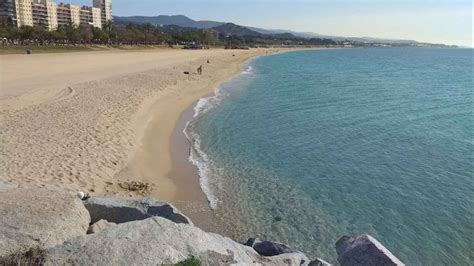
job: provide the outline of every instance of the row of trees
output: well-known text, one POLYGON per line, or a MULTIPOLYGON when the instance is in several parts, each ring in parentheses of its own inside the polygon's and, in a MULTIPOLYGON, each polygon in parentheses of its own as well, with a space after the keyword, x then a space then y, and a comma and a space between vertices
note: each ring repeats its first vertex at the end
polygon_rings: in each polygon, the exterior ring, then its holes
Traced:
POLYGON ((297 37, 290 34, 247 36, 237 36, 224 33, 218 34, 217 30, 209 29, 195 29, 183 28, 176 26, 157 27, 150 24, 138 25, 139 24, 117 25, 109 22, 101 29, 86 25, 82 25, 77 27, 72 24, 61 26, 56 30, 52 31, 48 31, 45 27, 37 26, 32 27, 28 26, 17 27, 5 22, 0 22, 0 42, 4 45, 75 45, 80 44, 87 45, 91 44, 112 45, 147 45, 166 44, 170 45, 194 42, 207 46, 219 44, 231 47, 274 45, 337 45, 337 42, 329 39, 317 39, 319 38, 308 39, 297 37))
POLYGON ((58 45, 81 44, 100 44, 123 45, 139 45, 162 44, 174 44, 184 42, 198 42, 209 45, 214 44, 216 40, 215 35, 211 30, 207 30, 164 32, 158 27, 153 26, 149 24, 143 25, 130 24, 126 26, 118 26, 110 22, 101 29, 83 25, 76 27, 72 24, 63 26, 59 26, 57 30, 49 31, 44 27, 38 26, 27 26, 17 27, 1 22, 0 25, 0 41, 5 45, 13 44, 22 45, 58 45))

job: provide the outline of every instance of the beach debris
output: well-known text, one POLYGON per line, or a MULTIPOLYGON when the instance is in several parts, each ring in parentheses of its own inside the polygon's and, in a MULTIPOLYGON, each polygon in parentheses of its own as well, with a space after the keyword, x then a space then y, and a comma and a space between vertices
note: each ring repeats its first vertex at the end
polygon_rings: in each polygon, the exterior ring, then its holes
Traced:
POLYGON ((126 181, 124 182, 120 182, 118 183, 119 187, 127 191, 134 192, 144 195, 151 191, 152 189, 152 185, 148 184, 150 183, 139 181, 126 181))
POLYGON ((87 192, 86 192, 78 191, 80 192, 76 192, 78 193, 76 194, 79 199, 84 200, 88 199, 90 196, 87 192))

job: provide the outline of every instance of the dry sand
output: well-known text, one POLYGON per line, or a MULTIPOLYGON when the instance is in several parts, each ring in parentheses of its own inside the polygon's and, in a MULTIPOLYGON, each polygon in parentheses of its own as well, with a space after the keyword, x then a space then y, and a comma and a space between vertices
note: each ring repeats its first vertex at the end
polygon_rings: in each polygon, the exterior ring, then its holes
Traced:
MULTIPOLYGON (((267 50, 233 51, 220 50, 190 51, 168 49, 136 52, 89 52, 62 54, 18 55, 0 56, 0 180, 17 183, 21 186, 39 186, 54 189, 77 191, 87 191, 93 194, 117 194, 135 196, 139 194, 122 189, 119 184, 126 181, 142 181, 150 184, 152 189, 145 194, 164 200, 173 202, 188 201, 205 201, 195 176, 181 176, 194 170, 185 167, 178 175, 172 173, 172 164, 184 165, 183 159, 172 162, 172 157, 187 157, 174 153, 170 149, 179 116, 196 100, 210 93, 222 82, 241 72, 243 65, 249 58, 270 52, 267 50), (204 71, 202 76, 195 74, 198 65, 203 65, 204 71), (183 71, 189 71, 192 75, 185 75, 183 71), (175 181, 172 176, 178 177, 175 181)), ((176 140, 181 146, 185 148, 183 140, 176 140)))

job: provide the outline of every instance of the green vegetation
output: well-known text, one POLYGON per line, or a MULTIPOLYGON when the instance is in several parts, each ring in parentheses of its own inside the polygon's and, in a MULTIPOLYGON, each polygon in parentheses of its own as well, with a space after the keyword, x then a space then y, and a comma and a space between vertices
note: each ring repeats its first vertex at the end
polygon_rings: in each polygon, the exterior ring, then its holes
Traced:
POLYGON ((95 28, 91 26, 84 26, 76 27, 71 24, 64 26, 60 26, 57 30, 49 31, 43 27, 39 26, 28 26, 16 27, 1 21, 0 26, 0 44, 7 45, 63 46, 72 45, 112 45, 116 46, 133 45, 167 45, 176 44, 184 42, 197 42, 210 45, 215 42, 214 34, 210 31, 206 30, 198 30, 185 32, 181 31, 171 32, 165 32, 150 24, 141 25, 131 24, 124 26, 118 26, 110 22, 102 29, 95 28))
MULTIPOLYGON (((41 26, 27 26, 17 27, 5 22, 0 22, 0 46, 6 47, 11 46, 34 46, 49 47, 82 46, 90 48, 95 45, 103 45, 119 47, 123 46, 164 45, 168 46, 177 45, 189 45, 193 49, 214 46, 225 46, 229 48, 236 48, 262 46, 283 45, 338 45, 335 41, 327 39, 308 39, 296 37, 290 34, 270 35, 260 34, 236 25, 228 24, 210 29, 203 29, 187 28, 176 26, 156 26, 149 24, 134 24, 130 23, 126 25, 109 22, 101 29, 83 25, 76 27, 72 24, 61 26, 56 30, 50 31, 41 26)), ((64 51, 66 49, 58 49, 64 51)))
POLYGON ((176 264, 174 265, 177 266, 201 266, 201 262, 197 259, 193 257, 192 257, 188 259, 183 261, 176 264))

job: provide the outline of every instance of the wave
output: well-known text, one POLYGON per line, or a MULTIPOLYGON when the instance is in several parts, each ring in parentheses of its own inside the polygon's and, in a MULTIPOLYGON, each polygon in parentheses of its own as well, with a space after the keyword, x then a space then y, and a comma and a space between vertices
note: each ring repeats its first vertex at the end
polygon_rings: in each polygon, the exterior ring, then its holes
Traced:
MULTIPOLYGON (((229 96, 229 93, 222 86, 215 89, 213 96, 202 98, 198 101, 194 108, 194 112, 192 120, 188 121, 183 131, 186 137, 191 142, 190 154, 188 159, 192 164, 198 168, 199 180, 201 188, 208 200, 209 204, 212 209, 216 209, 218 205, 218 199, 212 191, 210 181, 210 176, 212 175, 214 162, 209 157, 201 148, 201 140, 199 135, 195 129, 196 123, 199 119, 202 116, 220 104, 223 100, 229 96)), ((253 73, 253 69, 249 62, 245 67, 245 70, 240 74, 245 75, 253 73)))

